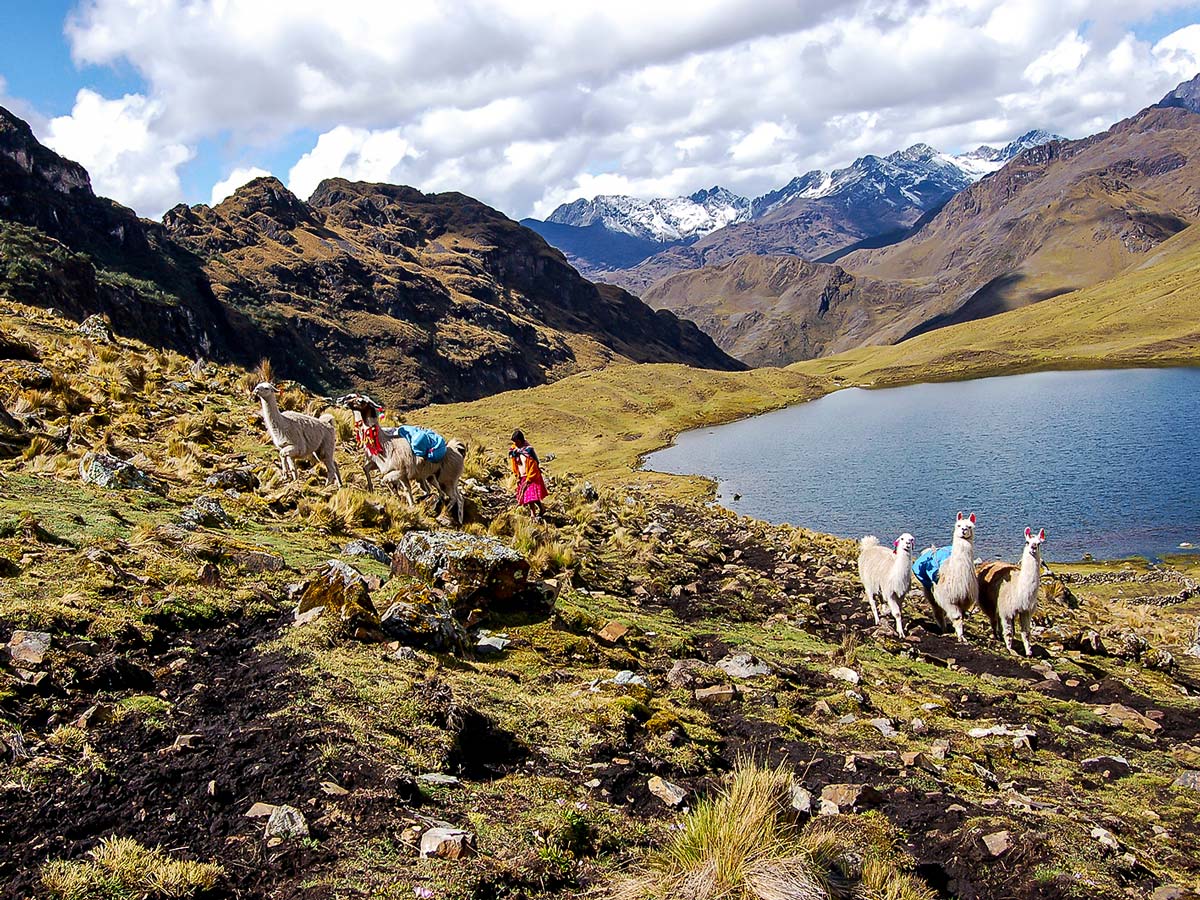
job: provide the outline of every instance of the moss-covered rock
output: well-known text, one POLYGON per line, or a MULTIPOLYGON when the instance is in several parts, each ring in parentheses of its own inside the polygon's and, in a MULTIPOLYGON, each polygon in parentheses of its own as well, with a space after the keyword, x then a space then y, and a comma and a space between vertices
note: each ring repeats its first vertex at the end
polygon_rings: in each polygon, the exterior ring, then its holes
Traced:
POLYGON ((371 599, 366 581, 357 570, 340 560, 331 560, 315 571, 312 577, 302 584, 294 593, 298 600, 295 615, 298 624, 320 616, 331 616, 341 623, 348 634, 360 639, 380 639, 382 635, 379 615, 371 599))
POLYGON ((492 537, 443 530, 409 532, 400 543, 392 557, 392 574, 415 576, 442 590, 456 614, 466 616, 474 609, 485 610, 494 604, 513 600, 528 589, 529 563, 520 553, 492 537))

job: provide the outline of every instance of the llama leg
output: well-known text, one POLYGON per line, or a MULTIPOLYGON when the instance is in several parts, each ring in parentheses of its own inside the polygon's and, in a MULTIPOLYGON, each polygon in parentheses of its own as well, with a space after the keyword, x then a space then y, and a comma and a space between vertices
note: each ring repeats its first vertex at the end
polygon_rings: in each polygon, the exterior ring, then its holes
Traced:
POLYGON ((871 611, 874 621, 877 626, 880 622, 878 608, 874 593, 869 590, 864 591, 866 599, 871 611))
POLYGON ((326 469, 326 475, 327 485, 335 484, 339 489, 342 485, 340 474, 337 464, 333 447, 331 445, 323 456, 323 462, 326 469))
POLYGON ((1020 619, 1021 639, 1024 647, 1026 657, 1032 657, 1031 636, 1031 627, 1032 611, 1027 610, 1020 613, 1020 619))
POLYGON ((1014 623, 1013 619, 1007 616, 1002 616, 1000 620, 1001 624, 1004 644, 1009 653, 1014 653, 1013 642, 1013 629, 1014 623))
POLYGON ((895 621, 896 629, 899 638, 904 638, 905 634, 903 625, 902 612, 899 602, 894 597, 888 597, 887 600, 890 611, 895 621))
POLYGON ((373 492, 373 485, 371 473, 371 468, 373 468, 373 464, 368 461, 364 461, 362 470, 366 480, 368 492, 373 492))
POLYGON ((947 625, 946 618, 943 611, 930 590, 922 584, 922 590, 930 608, 934 623, 940 632, 945 632, 947 625))

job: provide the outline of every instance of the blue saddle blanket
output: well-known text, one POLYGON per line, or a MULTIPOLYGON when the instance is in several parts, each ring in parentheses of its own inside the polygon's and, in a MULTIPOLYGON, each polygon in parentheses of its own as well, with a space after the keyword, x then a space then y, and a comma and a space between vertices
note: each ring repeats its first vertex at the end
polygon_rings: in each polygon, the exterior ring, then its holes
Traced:
POLYGON ((447 453, 447 444, 443 437, 434 431, 416 426, 402 425, 395 430, 408 441, 415 456, 423 458, 435 463, 440 462, 447 453))
POLYGON ((923 552, 912 565, 913 575, 930 591, 937 580, 940 569, 952 553, 952 546, 928 549, 923 552))

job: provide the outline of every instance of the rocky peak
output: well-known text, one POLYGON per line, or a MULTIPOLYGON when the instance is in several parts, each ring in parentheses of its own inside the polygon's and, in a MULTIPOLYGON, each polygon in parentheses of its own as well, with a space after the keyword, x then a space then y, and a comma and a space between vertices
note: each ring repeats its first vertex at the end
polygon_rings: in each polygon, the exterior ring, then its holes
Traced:
POLYGON ((288 229, 297 227, 301 224, 314 224, 315 220, 309 207, 272 175, 255 179, 240 187, 230 196, 213 208, 221 216, 232 219, 242 218, 251 219, 260 214, 288 229))
POLYGON ((1181 108, 1200 114, 1200 73, 1190 80, 1183 82, 1165 96, 1156 106, 1162 108, 1181 108))
POLYGON ((28 175, 35 176, 60 193, 83 191, 90 195, 92 191, 89 175, 82 166, 63 158, 38 142, 29 125, 5 108, 0 106, 0 155, 11 160, 28 175))
POLYGON ((938 151, 926 143, 917 143, 903 150, 894 152, 886 158, 890 161, 898 163, 905 162, 924 162, 932 160, 940 155, 938 151))

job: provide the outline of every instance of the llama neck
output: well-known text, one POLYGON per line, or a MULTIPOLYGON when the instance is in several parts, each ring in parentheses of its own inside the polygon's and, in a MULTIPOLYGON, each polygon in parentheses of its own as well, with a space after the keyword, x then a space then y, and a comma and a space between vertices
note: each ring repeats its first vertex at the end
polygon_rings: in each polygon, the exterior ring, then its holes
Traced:
POLYGON ((952 545, 952 555, 957 556, 965 556, 969 558, 973 558, 973 542, 962 537, 956 535, 953 540, 952 545))
POLYGON ((263 418, 268 431, 272 438, 277 438, 283 434, 283 420, 274 394, 268 394, 260 398, 263 418))
POLYGON ((1019 574, 1019 579, 1024 587, 1028 590, 1030 583, 1036 584, 1040 582, 1040 571, 1041 565, 1039 552, 1033 550, 1027 545, 1023 553, 1019 574))

